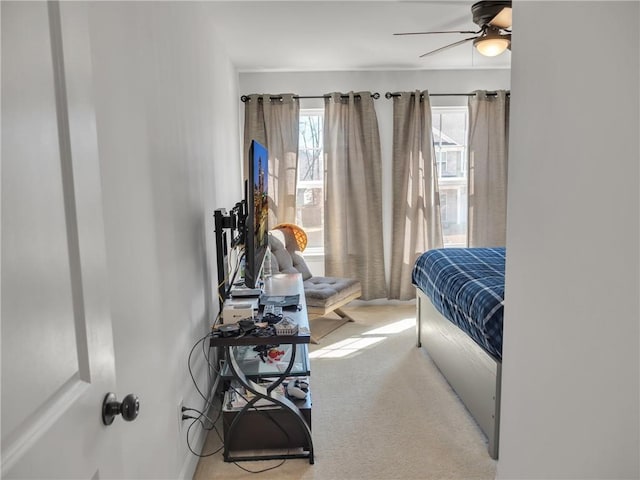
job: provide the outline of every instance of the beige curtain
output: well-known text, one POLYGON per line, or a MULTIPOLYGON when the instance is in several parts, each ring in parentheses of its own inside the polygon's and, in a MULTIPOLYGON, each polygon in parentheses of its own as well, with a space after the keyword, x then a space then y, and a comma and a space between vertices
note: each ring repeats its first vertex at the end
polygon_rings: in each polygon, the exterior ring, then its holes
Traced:
POLYGON ((325 98, 324 148, 325 158, 325 275, 355 278, 361 282, 363 299, 383 298, 387 296, 385 277, 382 226, 381 173, 381 154, 377 119, 370 91, 346 94, 334 93, 325 98))
POLYGON ((477 91, 469 99, 469 200, 468 241, 470 247, 504 246, 506 242, 506 219, 509 109, 509 97, 506 91, 500 90, 494 95, 487 95, 487 91, 477 91))
POLYGON ((267 148, 269 155, 269 181, 268 185, 269 201, 269 216, 268 220, 270 228, 280 223, 295 223, 296 211, 296 196, 299 114, 299 101, 295 99, 293 94, 265 95, 253 94, 245 103, 244 145, 245 171, 247 173, 248 157, 248 151, 252 139, 256 140, 267 148))
POLYGON ((393 218, 391 264, 389 292, 389 298, 394 299, 407 300, 415 297, 415 289, 411 282, 411 273, 415 261, 420 254, 427 250, 443 246, 438 187, 437 171, 433 144, 431 107, 427 91, 403 92, 393 98, 393 150, 392 154, 393 174, 393 218))

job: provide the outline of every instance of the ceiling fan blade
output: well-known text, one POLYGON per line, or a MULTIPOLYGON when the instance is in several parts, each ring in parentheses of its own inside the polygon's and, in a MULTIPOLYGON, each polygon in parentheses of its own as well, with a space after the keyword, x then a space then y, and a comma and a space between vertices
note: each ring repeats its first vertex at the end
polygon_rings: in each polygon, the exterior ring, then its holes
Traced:
POLYGON ((489 21, 489 25, 497 27, 502 29, 506 29, 511 28, 512 24, 512 7, 505 7, 494 17, 489 21))
POLYGON ((445 34, 449 33, 472 34, 477 34, 481 32, 483 30, 478 30, 480 31, 439 31, 417 32, 412 32, 394 33, 393 35, 397 36, 404 35, 412 35, 435 34, 445 34))
POLYGON ((456 46, 461 45, 467 42, 475 39, 479 37, 471 37, 460 41, 444 46, 421 55, 420 54, 420 58, 422 58, 442 51, 456 46))

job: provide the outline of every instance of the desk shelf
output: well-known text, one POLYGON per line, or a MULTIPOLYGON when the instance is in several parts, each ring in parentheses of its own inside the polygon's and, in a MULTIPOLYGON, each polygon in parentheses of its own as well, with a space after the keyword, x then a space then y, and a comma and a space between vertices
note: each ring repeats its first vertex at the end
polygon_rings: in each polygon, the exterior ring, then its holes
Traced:
POLYGON ((210 347, 224 349, 225 364, 221 374, 226 383, 234 382, 252 393, 252 399, 241 408, 223 408, 224 432, 224 460, 228 462, 255 460, 294 458, 307 458, 310 464, 314 463, 313 441, 311 435, 311 403, 310 392, 304 401, 289 398, 277 392, 287 377, 310 376, 308 347, 310 336, 302 279, 300 274, 275 274, 265 281, 265 293, 269 295, 300 295, 300 309, 288 313, 287 318, 298 326, 297 334, 264 337, 248 334, 236 337, 226 337, 215 335, 210 338, 210 347), (286 353, 277 362, 271 363, 262 361, 253 347, 276 345, 286 353), (253 452, 237 453, 244 451, 261 449, 275 451, 264 455, 253 452), (267 387, 257 382, 270 379, 267 387), (280 448, 285 448, 286 453, 276 453, 280 448), (258 407, 259 403, 266 406, 258 407))
MULTIPOLYGON (((279 361, 271 363, 262 361, 257 351, 254 351, 254 346, 241 346, 234 349, 234 353, 236 361, 247 378, 253 380, 278 376, 286 369, 290 356, 290 351, 293 345, 279 345, 278 348, 286 352, 285 354, 279 361)), ((295 361, 292 369, 288 376, 309 376, 310 374, 308 351, 308 344, 299 344, 295 346, 296 350, 295 361)), ((227 380, 235 378, 227 362, 225 362, 222 372, 222 379, 227 380)))
MULTIPOLYGON (((297 448, 308 449, 309 445, 305 433, 298 423, 286 412, 276 406, 265 406, 247 411, 237 426, 237 431, 246 434, 229 437, 227 434, 230 426, 236 417, 240 409, 229 405, 229 392, 226 392, 224 406, 222 412, 225 441, 230 451, 236 454, 240 451, 248 450, 285 449, 292 451, 297 448)), ((306 399, 294 402, 309 426, 311 426, 311 394, 309 393, 306 399)))

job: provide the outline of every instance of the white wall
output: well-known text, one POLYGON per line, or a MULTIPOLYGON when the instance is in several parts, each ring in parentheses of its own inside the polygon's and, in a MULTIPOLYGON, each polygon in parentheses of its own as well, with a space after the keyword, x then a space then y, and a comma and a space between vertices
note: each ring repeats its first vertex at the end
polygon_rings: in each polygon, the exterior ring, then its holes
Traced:
POLYGON ((507 249, 506 296, 503 363, 501 445, 498 473, 499 479, 528 478, 636 478, 640 477, 639 358, 639 145, 640 21, 639 2, 553 2, 551 15, 548 2, 515 2, 514 15, 507 249))
MULTIPOLYGON (((116 422, 113 426, 124 445, 126 474, 131 478, 190 478, 199 459, 188 452, 185 440, 186 426, 178 420, 180 403, 201 409, 203 405, 189 378, 186 359, 193 344, 206 334, 217 312, 213 209, 232 206, 242 196, 238 132, 237 75, 226 54, 219 47, 204 3, 178 2, 91 2, 91 34, 97 109, 97 122, 105 211, 105 222, 119 399, 131 392, 138 394, 141 401, 140 417, 133 423, 116 422)), ((202 388, 206 387, 204 359, 199 348, 192 363, 202 388)), ((198 449, 197 437, 192 444, 198 449)))
MULTIPOLYGON (((317 72, 301 73, 240 73, 239 77, 241 94, 290 92, 303 96, 315 96, 337 91, 343 92, 354 91, 368 91, 380 93, 381 98, 375 101, 375 106, 379 124, 382 159, 383 231, 385 247, 385 259, 386 271, 389 272, 391 243, 392 169, 391 161, 392 151, 392 100, 384 98, 385 92, 428 90, 432 93, 467 93, 477 89, 510 89, 510 70, 498 69, 487 70, 390 71, 317 72)), ((468 97, 432 97, 431 102, 433 106, 449 106, 466 105, 468 97)), ((301 108, 323 107, 323 99, 301 100, 301 108)))

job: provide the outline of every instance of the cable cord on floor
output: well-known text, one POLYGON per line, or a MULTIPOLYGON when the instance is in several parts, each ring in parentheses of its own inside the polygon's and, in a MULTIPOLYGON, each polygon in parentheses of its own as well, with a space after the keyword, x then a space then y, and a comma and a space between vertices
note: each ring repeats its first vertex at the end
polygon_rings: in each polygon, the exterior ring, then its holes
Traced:
POLYGON ((237 467, 244 471, 248 473, 256 474, 261 473, 279 468, 280 467, 286 462, 286 459, 283 459, 279 464, 260 470, 256 471, 250 470, 244 467, 236 462, 233 462, 237 467))

